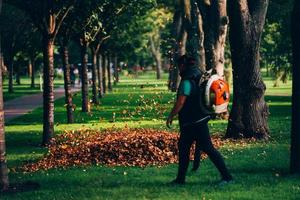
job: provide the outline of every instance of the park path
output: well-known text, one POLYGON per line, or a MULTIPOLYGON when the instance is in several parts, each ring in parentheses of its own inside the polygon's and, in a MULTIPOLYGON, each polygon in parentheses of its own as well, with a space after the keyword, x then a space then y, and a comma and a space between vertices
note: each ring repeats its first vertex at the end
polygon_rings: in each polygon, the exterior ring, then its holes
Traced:
MULTIPOLYGON (((43 106, 43 94, 41 91, 40 93, 29 95, 27 95, 4 102, 4 110, 5 120, 6 122, 30 112, 35 109, 43 106)), ((60 98, 64 96, 64 87, 54 88, 54 96, 55 100, 60 98)), ((77 87, 72 88, 72 92, 75 92, 80 91, 80 86, 75 86, 77 87)))

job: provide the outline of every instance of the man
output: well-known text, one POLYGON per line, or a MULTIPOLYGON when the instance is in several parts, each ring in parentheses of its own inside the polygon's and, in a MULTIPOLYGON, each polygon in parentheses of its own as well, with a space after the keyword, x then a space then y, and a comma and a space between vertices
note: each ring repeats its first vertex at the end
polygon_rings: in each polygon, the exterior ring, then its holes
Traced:
POLYGON ((214 147, 210 137, 207 123, 208 123, 210 116, 201 112, 197 87, 197 84, 201 76, 201 72, 198 67, 195 66, 195 60, 185 55, 184 55, 179 58, 178 62, 181 80, 178 90, 176 102, 166 122, 167 128, 171 126, 174 116, 179 115, 180 137, 178 142, 179 154, 179 165, 177 178, 171 183, 180 184, 184 184, 189 162, 190 148, 195 140, 200 149, 196 150, 199 152, 200 150, 206 153, 219 171, 222 177, 221 184, 227 183, 233 180, 226 167, 223 159, 219 152, 214 147))

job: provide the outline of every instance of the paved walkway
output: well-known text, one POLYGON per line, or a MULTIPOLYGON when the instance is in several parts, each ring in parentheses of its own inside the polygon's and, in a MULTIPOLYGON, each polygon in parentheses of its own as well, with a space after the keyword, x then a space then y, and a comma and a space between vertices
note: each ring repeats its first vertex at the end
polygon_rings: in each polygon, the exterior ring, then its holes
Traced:
MULTIPOLYGON (((43 93, 42 92, 35 94, 31 95, 27 95, 11 100, 4 102, 4 106, 5 120, 6 122, 23 115, 39 107, 43 107, 43 93)), ((54 96, 55 100, 64 96, 64 88, 62 87, 58 87, 60 88, 55 88, 54 92, 54 96)), ((75 92, 80 91, 80 87, 78 86, 74 88, 72 88, 72 92, 75 92)))

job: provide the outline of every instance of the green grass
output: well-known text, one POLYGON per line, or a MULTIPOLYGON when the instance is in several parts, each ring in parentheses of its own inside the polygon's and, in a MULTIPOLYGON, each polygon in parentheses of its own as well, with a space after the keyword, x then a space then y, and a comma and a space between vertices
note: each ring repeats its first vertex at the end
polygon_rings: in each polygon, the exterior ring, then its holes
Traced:
MULTIPOLYGON (((22 96, 27 95, 38 93, 40 92, 39 79, 40 78, 35 78, 35 88, 31 88, 31 79, 27 77, 21 77, 21 85, 17 85, 14 80, 13 91, 14 89, 13 93, 9 93, 8 90, 8 82, 7 78, 4 80, 3 85, 3 95, 4 101, 6 101, 14 99, 22 96)), ((55 87, 57 87, 63 85, 63 80, 61 79, 56 79, 55 82, 55 87)))
MULTIPOLYGON (((235 179, 235 184, 219 188, 216 184, 220 177, 216 169, 208 159, 201 162, 201 170, 196 173, 188 173, 186 186, 171 186, 166 184, 175 177, 177 170, 177 165, 173 164, 162 167, 148 167, 144 168, 130 167, 114 167, 98 166, 76 167, 65 169, 54 169, 32 173, 10 172, 10 182, 36 181, 41 185, 41 189, 15 194, 7 194, 0 196, 1 199, 123 199, 300 199, 300 177, 288 175, 289 163, 289 148, 291 103, 291 82, 278 88, 272 88, 272 80, 266 79, 267 89, 266 100, 269 104, 270 110, 269 124, 271 132, 271 140, 267 142, 255 142, 242 146, 231 144, 222 147, 221 152, 227 164, 235 179)), ((93 108, 92 114, 81 114, 80 109, 80 93, 73 98, 77 108, 75 113, 76 123, 71 125, 66 124, 64 100, 60 99, 55 102, 55 130, 57 135, 66 129, 77 129, 83 126, 98 129, 108 128, 113 126, 118 127, 147 127, 165 129, 165 118, 173 103, 174 94, 166 90, 166 74, 161 81, 154 80, 155 75, 152 73, 141 76, 136 80, 126 77, 121 77, 121 83, 115 87, 113 93, 108 94, 101 101, 101 105, 93 108), (147 109, 139 114, 135 113, 128 115, 128 113, 136 112, 139 109, 147 109), (115 122, 111 122, 113 113, 116 113, 115 122), (122 114, 126 109, 126 115, 122 114), (157 111, 162 111, 159 115, 157 111)), ((6 126, 7 152, 8 164, 10 168, 16 167, 29 160, 36 160, 48 151, 40 146, 41 138, 42 123, 41 119, 42 109, 36 109, 32 113, 9 122, 6 126)), ((211 134, 224 133, 227 122, 223 120, 209 122, 211 134)), ((173 129, 177 129, 179 124, 175 123, 173 129)))

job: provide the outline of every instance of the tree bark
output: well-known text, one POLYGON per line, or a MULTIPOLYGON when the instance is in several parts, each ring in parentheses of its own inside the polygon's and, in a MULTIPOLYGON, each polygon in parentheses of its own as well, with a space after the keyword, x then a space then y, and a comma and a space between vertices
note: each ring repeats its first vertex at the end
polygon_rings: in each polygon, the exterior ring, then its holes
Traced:
POLYGON ((199 8, 201 11, 203 18, 203 27, 205 35, 204 44, 205 48, 206 64, 206 69, 208 70, 213 69, 219 76, 224 77, 224 65, 225 61, 224 54, 226 40, 227 28, 229 21, 227 14, 226 8, 227 0, 219 0, 217 1, 203 1, 199 4, 199 8))
POLYGON ((50 143, 50 139, 53 137, 54 133, 54 42, 53 38, 52 38, 47 35, 48 36, 44 36, 43 55, 44 68, 43 73, 44 82, 43 85, 43 109, 44 107, 43 118, 44 123, 43 126, 43 142, 42 140, 43 145, 49 144, 50 143))
POLYGON ((112 92, 110 91, 112 91, 112 87, 111 74, 111 66, 110 65, 111 61, 111 57, 109 53, 107 56, 108 60, 107 58, 107 71, 108 85, 108 91, 112 92))
POLYGON ((57 7, 55 1, 43 1, 43 3, 37 5, 38 7, 33 8, 31 2, 27 1, 22 1, 22 8, 28 13, 31 18, 33 22, 42 34, 43 39, 43 60, 44 66, 43 75, 44 81, 43 88, 44 86, 43 95, 43 139, 42 141, 43 145, 49 144, 51 138, 54 134, 54 82, 53 84, 54 76, 54 63, 53 56, 54 44, 55 38, 63 21, 71 9, 72 5, 61 6, 60 8, 57 7), (44 10, 38 14, 37 15, 37 11, 35 8, 44 10))
POLYGON ((31 78, 32 74, 32 64, 31 59, 28 59, 28 68, 27 69, 28 73, 28 77, 31 78))
POLYGON ((68 123, 72 123, 74 122, 73 109, 72 97, 71 86, 70 68, 69 59, 69 51, 66 43, 61 46, 61 53, 63 65, 64 76, 64 80, 65 98, 65 103, 67 114, 67 121, 68 123))
POLYGON ((268 0, 258 0, 252 1, 240 0, 238 1, 229 1, 228 8, 230 23, 230 42, 232 58, 233 74, 233 104, 229 119, 226 135, 226 137, 238 138, 243 137, 268 138, 269 132, 268 122, 267 121, 269 112, 268 107, 264 99, 264 93, 266 88, 260 73, 259 54, 259 48, 268 4, 268 0))
POLYGON ((88 67, 87 65, 88 61, 88 54, 87 50, 88 48, 88 44, 85 42, 84 41, 81 45, 81 61, 82 59, 81 66, 81 74, 82 92, 82 112, 90 112, 89 105, 88 88, 88 77, 87 73, 88 67))
MULTIPOLYGON (((204 39, 203 20, 197 3, 195 0, 191 0, 185 7, 186 7, 185 12, 185 16, 187 16, 185 20, 185 24, 184 25, 187 31, 187 41, 186 48, 189 54, 196 60, 196 65, 202 70, 200 71, 205 71, 206 64, 204 44, 204 39)), ((187 1, 184 2, 187 3, 187 1)))
POLYGON ((174 68, 174 62, 173 53, 171 49, 168 53, 169 64, 168 75, 168 89, 171 90, 172 90, 172 84, 173 78, 174 72, 173 74, 174 68))
POLYGON ((21 85, 20 72, 21 74, 20 70, 20 66, 18 65, 16 68, 16 83, 17 85, 21 85))
MULTIPOLYGON (((2 67, 3 62, 2 59, 1 38, 1 31, 0 34, 0 190, 4 191, 8 189, 9 185, 8 172, 6 157, 6 153, 5 136, 4 122, 5 122, 4 118, 4 114, 3 105, 4 107, 3 98, 3 94, 2 75, 2 67)), ((0 0, 0 14, 1 16, 2 4, 2 0, 0 0)))
POLYGON ((159 41, 155 41, 155 40, 154 36, 150 36, 150 46, 151 52, 154 58, 156 65, 156 77, 157 79, 161 79, 161 75, 162 65, 160 49, 160 43, 159 41))
POLYGON ((91 49, 93 58, 92 59, 92 103, 97 104, 99 104, 98 100, 97 87, 97 51, 95 51, 92 47, 91 49))
POLYGON ((118 82, 119 84, 119 78, 118 63, 118 58, 115 54, 114 59, 114 84, 115 86, 118 82))
POLYGON ((103 73, 102 75, 103 71, 102 70, 103 66, 102 57, 100 53, 98 53, 97 62, 98 66, 97 70, 98 76, 98 97, 101 98, 103 97, 103 73))
POLYGON ((300 87, 299 89, 300 83, 300 38, 299 40, 300 25, 299 21, 300 15, 300 2, 297 0, 294 1, 294 6, 292 14, 292 43, 293 61, 292 66, 293 76, 292 81, 293 79, 292 88, 292 117, 291 140, 291 147, 290 168, 290 173, 300 173, 300 116, 300 87))
POLYGON ((9 93, 13 93, 14 92, 13 83, 13 70, 14 72, 13 65, 13 58, 11 57, 9 57, 7 63, 8 67, 9 79, 8 91, 9 93))
POLYGON ((102 69, 102 79, 103 89, 103 93, 105 94, 107 89, 106 80, 106 70, 107 60, 105 55, 103 53, 102 60, 103 61, 102 64, 103 62, 102 69))
POLYGON ((31 76, 30 74, 31 80, 31 88, 35 88, 35 58, 31 57, 30 59, 31 67, 31 76))
POLYGON ((179 70, 177 65, 177 61, 180 56, 185 54, 186 52, 186 45, 187 35, 186 31, 184 27, 184 12, 182 9, 182 5, 180 4, 176 6, 176 10, 174 14, 173 21, 173 35, 175 39, 174 46, 174 56, 173 54, 174 65, 171 78, 172 78, 171 89, 172 92, 176 92, 177 90, 180 78, 179 75, 179 70))

